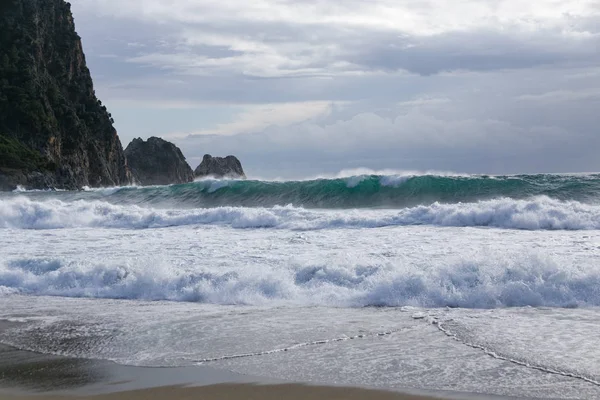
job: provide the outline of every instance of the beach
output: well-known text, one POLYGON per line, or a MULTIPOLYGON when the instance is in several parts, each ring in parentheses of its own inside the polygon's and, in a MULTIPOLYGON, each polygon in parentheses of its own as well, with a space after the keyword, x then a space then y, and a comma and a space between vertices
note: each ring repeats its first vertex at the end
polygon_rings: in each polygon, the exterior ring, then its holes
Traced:
POLYGON ((296 182, 209 180, 174 186, 109 188, 77 192, 17 192, 0 194, 0 322, 0 343, 13 351, 2 353, 2 387, 8 391, 58 396, 99 396, 164 388, 184 397, 193 392, 256 391, 305 393, 307 397, 333 396, 345 387, 384 391, 386 396, 419 395, 447 398, 511 398, 576 400, 600 398, 600 337, 600 206, 593 201, 600 189, 600 176, 389 176, 350 176, 352 177, 296 182))
POLYGON ((221 400, 600 400, 600 170, 598 119, 600 92, 600 0, 395 1, 275 0, 0 0, 0 400, 119 400, 124 399, 221 400))
MULTIPOLYGON (((171 399, 175 400, 196 399, 214 400, 221 399, 272 400, 283 399, 298 400, 302 399, 329 400, 357 400, 362 399, 385 400, 433 400, 435 398, 389 392, 351 388, 315 387, 295 385, 260 386, 254 385, 218 385, 203 387, 164 387, 127 392, 121 392, 102 395, 82 396, 74 398, 84 398, 92 400, 106 400, 171 399)), ((73 399, 73 396, 36 395, 32 396, 13 396, 0 394, 0 399, 31 400, 37 399, 44 400, 52 400, 73 399)))
POLYGON ((356 400, 360 399, 389 400, 482 399, 500 399, 500 397, 487 397, 465 394, 438 393, 434 396, 396 391, 387 391, 355 387, 331 386, 317 386, 301 384, 294 384, 237 374, 205 367, 171 368, 156 368, 128 367, 105 361, 78 359, 40 354, 20 350, 0 345, 0 400, 56 400, 81 398, 95 400, 163 399, 167 398, 176 400, 193 399, 245 399, 250 400, 291 399, 356 400))

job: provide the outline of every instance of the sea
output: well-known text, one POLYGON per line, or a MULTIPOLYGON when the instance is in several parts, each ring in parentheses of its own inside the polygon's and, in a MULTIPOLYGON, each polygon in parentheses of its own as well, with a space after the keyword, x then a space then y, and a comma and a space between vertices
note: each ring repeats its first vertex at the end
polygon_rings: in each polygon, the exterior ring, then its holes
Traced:
POLYGON ((300 382, 396 389, 419 389, 543 399, 600 399, 600 174, 494 176, 397 172, 381 174, 373 172, 294 180, 203 180, 183 185, 89 189, 81 191, 18 191, 0 194, 0 320, 18 323, 0 333, 0 343, 35 352, 111 361, 126 365, 158 367, 205 366, 247 375, 300 382))

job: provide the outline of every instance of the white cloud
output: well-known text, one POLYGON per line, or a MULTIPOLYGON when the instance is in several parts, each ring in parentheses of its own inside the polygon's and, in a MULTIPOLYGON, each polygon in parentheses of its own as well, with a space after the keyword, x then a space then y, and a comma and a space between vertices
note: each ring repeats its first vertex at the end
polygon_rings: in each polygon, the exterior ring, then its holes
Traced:
POLYGON ((199 135, 233 135, 242 132, 257 132, 273 126, 280 127, 302 122, 329 114, 333 106, 331 102, 305 102, 301 103, 293 103, 265 104, 247 107, 242 112, 238 114, 235 120, 217 125, 215 128, 185 133, 170 133, 165 135, 165 138, 171 139, 184 138, 188 136, 199 135))

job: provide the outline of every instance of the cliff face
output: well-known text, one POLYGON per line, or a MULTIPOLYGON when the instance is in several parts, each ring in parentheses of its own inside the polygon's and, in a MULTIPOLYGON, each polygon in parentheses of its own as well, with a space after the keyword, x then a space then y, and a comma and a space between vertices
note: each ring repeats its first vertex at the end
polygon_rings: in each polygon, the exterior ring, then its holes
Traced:
POLYGON ((76 32, 69 4, 62 0, 0 0, 0 189, 8 190, 20 184, 30 188, 43 188, 50 187, 74 189, 84 186, 112 186, 130 183, 130 176, 122 147, 110 114, 95 95, 90 72, 87 68, 80 38, 76 32))
POLYGON ((247 179, 240 161, 235 156, 228 156, 224 158, 218 157, 213 157, 207 153, 203 158, 203 160, 200 165, 195 169, 195 177, 206 177, 210 176, 219 178, 223 177, 234 178, 238 178, 247 179))
POLYGON ((140 138, 135 139, 129 144, 125 151, 126 156, 135 182, 142 185, 157 185, 178 184, 191 182, 194 178, 194 174, 191 168, 188 164, 180 149, 173 144, 160 138, 152 137, 145 141, 140 138))

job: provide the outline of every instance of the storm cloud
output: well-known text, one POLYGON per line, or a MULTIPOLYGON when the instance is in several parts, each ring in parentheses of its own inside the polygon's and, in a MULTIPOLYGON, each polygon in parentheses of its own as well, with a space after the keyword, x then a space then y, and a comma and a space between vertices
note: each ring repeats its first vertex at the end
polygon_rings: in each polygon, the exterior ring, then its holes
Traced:
POLYGON ((600 102, 600 9, 596 0, 537 1, 528 5, 518 0, 402 1, 265 0, 250 2, 227 0, 130 0, 74 0, 73 9, 99 95, 115 117, 120 135, 125 144, 134 137, 162 136, 178 144, 193 165, 206 153, 239 155, 251 175, 296 177, 351 168, 445 170, 479 173, 600 171, 600 160, 595 154, 600 143, 597 125, 600 102))

